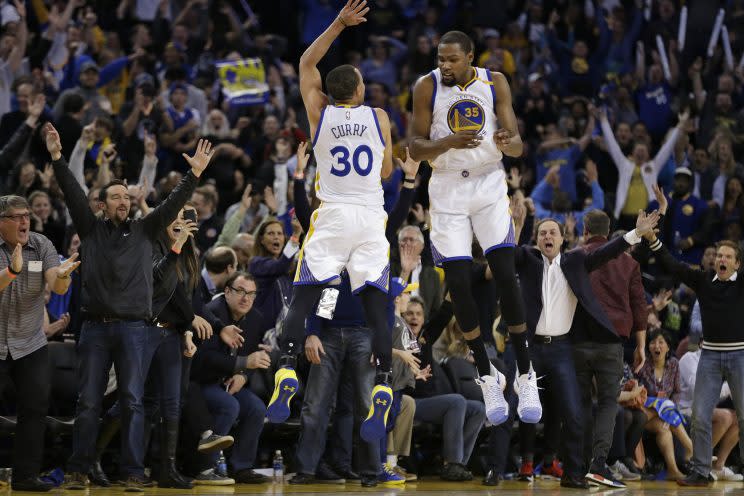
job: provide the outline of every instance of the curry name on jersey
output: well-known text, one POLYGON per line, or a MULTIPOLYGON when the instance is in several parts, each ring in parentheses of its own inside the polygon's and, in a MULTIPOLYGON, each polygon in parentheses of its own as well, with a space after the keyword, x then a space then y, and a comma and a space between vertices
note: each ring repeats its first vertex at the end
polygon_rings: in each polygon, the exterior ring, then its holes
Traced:
POLYGON ((381 175, 385 144, 374 108, 362 105, 353 107, 328 105, 322 111, 313 143, 313 149, 317 163, 316 194, 320 200, 327 202, 374 206, 382 206, 384 202, 381 175))

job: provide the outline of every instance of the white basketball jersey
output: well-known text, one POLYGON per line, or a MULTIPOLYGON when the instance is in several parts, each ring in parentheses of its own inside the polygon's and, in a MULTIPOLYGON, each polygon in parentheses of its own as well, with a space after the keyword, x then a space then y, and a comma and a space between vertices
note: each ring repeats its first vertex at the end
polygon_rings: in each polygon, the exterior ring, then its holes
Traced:
POLYGON ((470 149, 450 149, 433 160, 432 164, 435 170, 455 170, 474 169, 487 165, 501 163, 502 153, 497 147, 493 135, 497 129, 497 119, 495 111, 496 95, 490 71, 482 68, 475 68, 475 77, 463 86, 456 85, 450 86, 443 85, 441 81, 441 73, 439 69, 432 71, 429 76, 433 79, 434 87, 432 98, 432 122, 430 133, 430 140, 440 139, 461 130, 475 130, 484 138, 478 147, 470 149))
POLYGON ((316 192, 319 199, 325 202, 344 203, 372 206, 383 206, 384 200, 381 179, 381 172, 385 149, 385 145, 375 110, 367 106, 338 106, 328 105, 322 110, 313 144, 313 149, 317 163, 316 192))

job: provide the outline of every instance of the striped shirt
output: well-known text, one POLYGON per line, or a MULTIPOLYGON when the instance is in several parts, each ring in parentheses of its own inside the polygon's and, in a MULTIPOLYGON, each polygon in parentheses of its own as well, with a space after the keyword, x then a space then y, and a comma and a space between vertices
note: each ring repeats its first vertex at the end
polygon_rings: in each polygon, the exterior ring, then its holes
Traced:
POLYGON ((713 270, 705 271, 694 269, 676 260, 658 240, 649 246, 656 256, 657 261, 664 270, 694 290, 698 298, 703 332, 701 348, 705 350, 721 352, 744 351, 744 296, 744 277, 740 278, 736 272, 726 281, 720 280, 713 270))
MULTIPOLYGON (((45 236, 30 231, 28 243, 22 248, 23 266, 21 273, 0 294, 0 360, 6 360, 9 356, 16 360, 30 354, 46 345, 47 340, 42 328, 44 315, 45 271, 60 265, 59 256, 52 244, 45 236)), ((4 270, 9 266, 13 249, 0 236, 0 270, 4 270)))

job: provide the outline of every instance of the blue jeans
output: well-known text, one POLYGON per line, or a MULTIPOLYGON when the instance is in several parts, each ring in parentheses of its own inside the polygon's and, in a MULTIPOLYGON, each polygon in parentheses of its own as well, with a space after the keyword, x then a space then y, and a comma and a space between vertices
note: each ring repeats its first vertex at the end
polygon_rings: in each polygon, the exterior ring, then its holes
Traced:
MULTIPOLYGON (((228 457, 228 462, 232 473, 253 468, 254 463, 257 452, 259 438, 264 426, 264 419, 266 412, 266 406, 261 399, 245 386, 234 395, 230 395, 222 384, 202 385, 202 391, 208 407, 214 418, 214 433, 220 435, 226 435, 233 431, 233 426, 237 423, 234 429, 235 442, 228 457)), ((210 455, 210 466, 214 466, 219 458, 219 452, 210 455)))
MULTIPOLYGON (((326 440, 326 433, 333 396, 337 389, 341 376, 350 378, 353 382, 354 398, 354 433, 358 432, 358 428, 368 413, 376 368, 370 362, 372 350, 372 340, 371 331, 363 328, 323 329, 319 336, 325 352, 319 365, 312 364, 303 403, 301 422, 301 431, 295 456, 298 473, 314 474, 319 460, 323 453, 326 440)), ((360 475, 375 476, 379 471, 379 442, 369 443, 360 440, 357 444, 357 457, 360 475)), ((340 397, 339 402, 345 401, 340 397)))
POLYGON ((738 419, 740 440, 739 444, 740 454, 744 458, 744 351, 719 352, 703 349, 700 358, 696 375, 696 381, 693 399, 691 435, 693 443, 693 456, 691 461, 694 470, 704 476, 710 474, 712 457, 712 417, 714 409, 718 403, 723 380, 728 382, 738 419))
MULTIPOLYGON (((176 331, 158 327, 150 327, 147 332, 145 352, 143 356, 143 372, 146 378, 143 401, 144 405, 146 422, 153 424, 158 423, 161 418, 172 420, 179 420, 180 410, 182 379, 182 351, 180 334, 176 331)), ((120 403, 118 399, 105 414, 109 417, 120 417, 120 403)))
POLYGON ((73 433, 73 453, 68 462, 68 471, 87 474, 95 458, 95 448, 101 414, 103 397, 106 389, 110 367, 113 361, 117 378, 119 400, 121 404, 121 473, 127 475, 144 476, 143 460, 144 412, 142 400, 144 392, 145 375, 143 371, 143 360, 145 353, 147 333, 150 329, 143 321, 127 321, 107 323, 86 321, 83 325, 78 345, 79 368, 78 375, 78 397, 76 417, 73 433))
POLYGON ((479 432, 485 421, 485 407, 482 401, 466 400, 461 394, 446 394, 424 398, 415 398, 416 408, 414 419, 424 422, 437 424, 442 426, 443 440, 443 450, 442 455, 445 462, 467 464, 470 457, 479 432))
POLYGON ((335 407, 333 414, 333 422, 328 437, 328 441, 322 458, 338 471, 347 472, 352 472, 352 455, 354 424, 354 381, 348 373, 342 373, 336 396, 335 407))
POLYGON ((182 356, 181 334, 175 330, 158 327, 153 327, 148 332, 148 342, 145 368, 147 375, 144 403, 146 415, 149 421, 156 422, 160 417, 170 420, 178 420, 180 415, 180 408, 182 356))
MULTIPOLYGON (((543 376, 540 386, 541 401, 544 406, 549 400, 563 424, 562 438, 564 451, 562 455, 564 470, 567 475, 583 478, 587 472, 583 458, 583 415, 581 405, 581 398, 573 356, 572 343, 568 340, 558 340, 547 344, 535 342, 531 345, 530 353, 534 369, 537 377, 543 376), (550 398, 543 397, 550 393, 550 398)), ((548 421, 543 414, 543 422, 548 421)))

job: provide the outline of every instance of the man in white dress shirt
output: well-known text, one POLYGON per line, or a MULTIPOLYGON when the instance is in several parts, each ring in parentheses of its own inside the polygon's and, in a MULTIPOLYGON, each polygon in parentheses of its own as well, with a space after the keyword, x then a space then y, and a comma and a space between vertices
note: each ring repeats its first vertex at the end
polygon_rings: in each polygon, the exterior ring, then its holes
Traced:
MULTIPOLYGON (((537 248, 521 246, 517 248, 515 261, 527 313, 527 325, 531 340, 531 355, 535 373, 543 380, 541 393, 548 394, 563 423, 564 473, 561 483, 562 487, 587 488, 585 463, 583 459, 583 424, 580 395, 572 353, 570 331, 590 320, 597 326, 616 334, 615 329, 592 292, 589 273, 621 254, 631 245, 640 242, 642 235, 655 227, 659 217, 658 211, 648 215, 640 211, 637 220, 636 229, 590 253, 580 248, 562 253, 564 227, 552 219, 544 219, 536 224, 537 248)), ((513 211, 516 229, 515 240, 519 238, 524 219, 523 207, 517 206, 513 211)))

